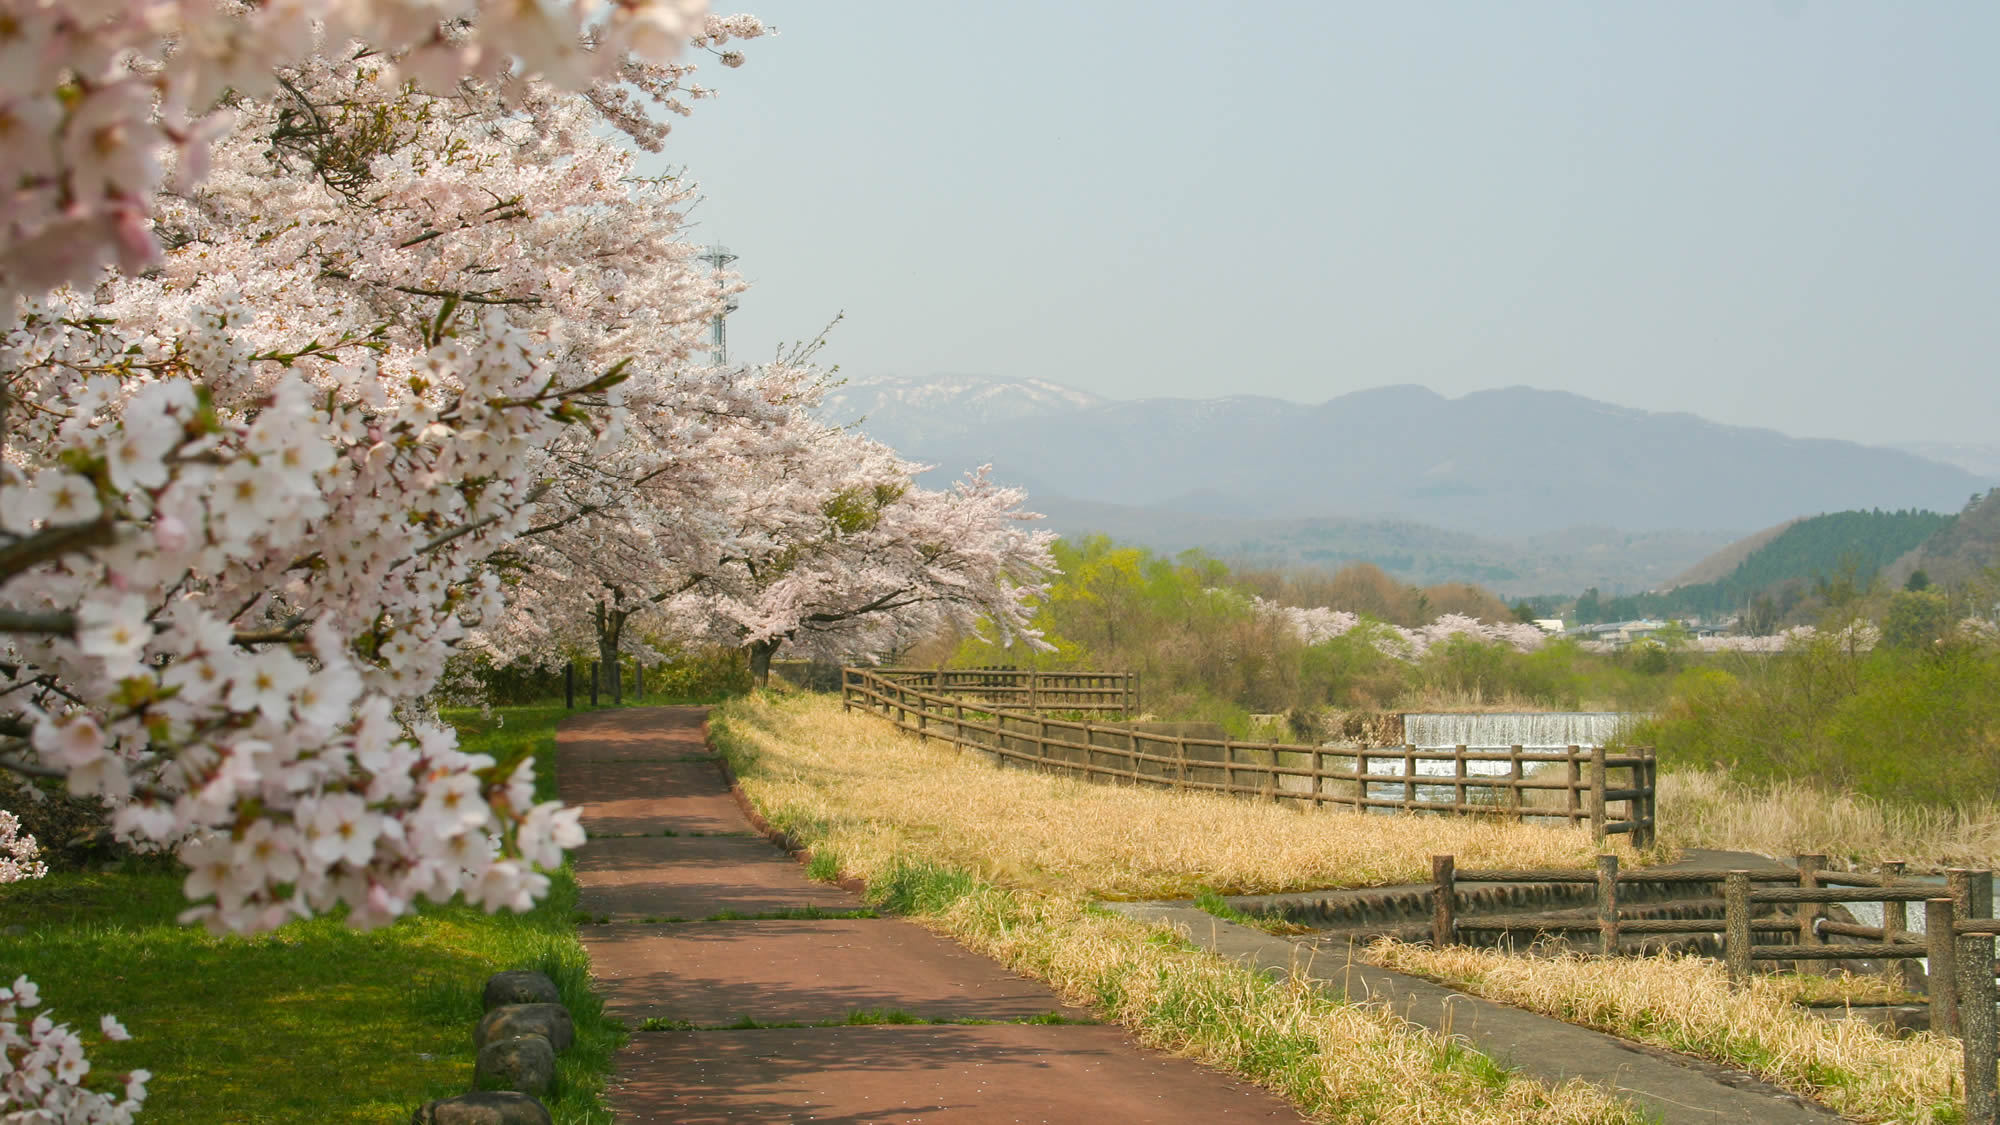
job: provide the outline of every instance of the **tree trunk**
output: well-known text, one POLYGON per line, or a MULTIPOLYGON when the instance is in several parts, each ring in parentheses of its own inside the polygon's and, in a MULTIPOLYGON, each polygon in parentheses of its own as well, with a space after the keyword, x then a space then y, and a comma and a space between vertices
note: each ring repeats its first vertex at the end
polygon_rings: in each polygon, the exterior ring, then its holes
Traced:
POLYGON ((772 657, 782 642, 775 639, 751 642, 748 648, 751 675, 754 688, 762 689, 767 687, 772 657))
POLYGON ((601 600, 596 609, 596 634, 600 666, 614 705, 622 704, 622 681, 619 644, 623 625, 630 613, 611 608, 601 600))

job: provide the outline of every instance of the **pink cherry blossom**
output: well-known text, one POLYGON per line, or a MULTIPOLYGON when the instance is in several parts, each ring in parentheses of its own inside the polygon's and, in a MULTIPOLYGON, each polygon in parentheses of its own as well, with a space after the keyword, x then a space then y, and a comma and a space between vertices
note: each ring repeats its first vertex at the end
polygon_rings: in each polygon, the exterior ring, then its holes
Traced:
POLYGON ((40 878, 46 875, 48 870, 46 863, 41 860, 39 844, 33 836, 23 831, 18 818, 11 812, 0 810, 0 884, 40 878))
MULTIPOLYGON (((82 1036, 43 1013, 23 1021, 24 1011, 41 1005, 38 987, 25 976, 19 976, 10 987, 0 988, 0 1120, 28 1122, 129 1123, 142 1108, 151 1074, 141 1069, 114 1078, 110 1089, 94 1089, 88 1084, 92 1068, 82 1036)), ((132 1038, 116 1017, 106 1014, 99 1020, 99 1032, 104 1041, 124 1041, 132 1038)))

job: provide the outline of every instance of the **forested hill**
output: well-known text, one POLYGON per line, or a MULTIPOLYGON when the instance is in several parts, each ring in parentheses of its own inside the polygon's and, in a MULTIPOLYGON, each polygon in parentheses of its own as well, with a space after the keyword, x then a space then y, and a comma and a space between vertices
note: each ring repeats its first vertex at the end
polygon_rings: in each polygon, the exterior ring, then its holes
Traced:
POLYGON ((1604 600, 1588 596, 1576 608, 1581 621, 1619 620, 1646 616, 1717 615, 1740 610, 1758 596, 1772 594, 1784 586, 1843 580, 1862 584, 1949 527, 1956 517, 1920 510, 1885 511, 1879 509, 1824 514, 1794 522, 1744 558, 1722 578, 1710 582, 1681 586, 1665 592, 1604 600))
POLYGON ((1726 595, 1752 594, 1788 580, 1832 576, 1850 569, 1865 579, 1935 535, 1955 518, 1929 511, 1908 510, 1893 512, 1875 510, 1831 513, 1799 521, 1743 561, 1728 577, 1715 584, 1726 595))
POLYGON ((1976 577, 2000 562, 2000 488, 1974 499, 1952 522, 1885 571, 1885 576, 1891 583, 1902 584, 1916 571, 1921 569, 1932 583, 1955 584, 1976 577))

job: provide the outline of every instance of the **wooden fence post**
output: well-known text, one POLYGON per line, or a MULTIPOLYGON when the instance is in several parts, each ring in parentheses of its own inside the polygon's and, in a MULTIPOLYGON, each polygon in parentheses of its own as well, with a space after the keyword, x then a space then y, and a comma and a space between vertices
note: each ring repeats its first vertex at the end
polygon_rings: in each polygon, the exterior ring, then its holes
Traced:
POLYGON ((1522 788, 1524 777, 1523 763, 1521 758, 1523 747, 1517 744, 1509 748, 1509 776, 1511 784, 1509 791, 1509 805, 1516 819, 1520 819, 1525 803, 1522 788))
MULTIPOLYGON (((1825 940, 1817 928, 1826 908, 1818 903, 1800 903, 1797 909, 1798 945, 1808 948, 1823 945, 1825 940)), ((1802 889, 1815 889, 1821 886, 1820 873, 1827 868, 1827 857, 1823 854, 1800 854, 1794 857, 1799 876, 1799 884, 1802 889)), ((1825 973, 1824 962, 1810 961, 1798 965, 1798 972, 1816 974, 1825 973)))
MULTIPOLYGON (((1887 985, 1893 990, 1903 992, 1914 992, 1914 979, 1917 966, 1909 958, 1891 958, 1884 960, 1883 976, 1887 985)), ((1909 932, 1908 902, 1883 902, 1884 943, 1903 940, 1896 935, 1900 932, 1909 932)), ((1885 889, 1902 885, 1905 866, 1904 861, 1884 861, 1878 867, 1881 884, 1885 889)))
POLYGON ((1039 710, 1039 681, 1040 675, 1038 671, 1030 669, 1028 679, 1028 708, 1031 712, 1039 710))
POLYGON ((1981 1125, 1993 1125, 2000 1107, 2000 1079, 1996 1079, 1996 1024, 1995 1015, 1996 993, 1992 963, 1995 953, 1995 938, 1985 935, 1965 935, 1957 937, 1961 995, 1962 1047, 1965 1071, 1966 1120, 1981 1125))
POLYGON ((575 664, 573 660, 566 663, 564 670, 564 693, 566 709, 575 709, 575 664))
POLYGON ((1616 854, 1600 854, 1597 858, 1597 911, 1602 956, 1609 957, 1617 955, 1619 949, 1620 931, 1617 898, 1617 882, 1619 863, 1616 854))
POLYGON ((1567 781, 1566 806, 1569 823, 1574 824, 1583 819, 1581 811, 1582 769, 1579 746, 1572 745, 1567 748, 1567 781))
POLYGON ((1456 747, 1453 789, 1453 802, 1456 807, 1454 813, 1461 812, 1467 801, 1467 760, 1468 746, 1460 745, 1456 747))
POLYGON ((1725 927, 1724 950, 1728 978, 1733 987, 1748 987, 1751 970, 1751 932, 1750 873, 1746 870, 1732 870, 1726 873, 1724 891, 1725 905, 1725 927))
MULTIPOLYGON (((1964 1062, 1967 1121, 1991 1125, 2000 1106, 2000 1089, 1996 1089, 1996 1052, 2000 1047, 1996 1040, 1993 936, 1955 933, 1958 1009, 1964 1062)), ((1965 920, 1987 920, 1993 915, 1992 871, 1976 869, 1968 872, 1965 920)))
POLYGON ((594 661, 591 664, 590 687, 590 699, 592 706, 597 706, 599 702, 599 683, 600 679, 598 662, 594 661))
POLYGON ((1954 938, 1955 904, 1951 898, 1933 898, 1925 902, 1925 921, 1928 961, 1927 988, 1931 1014, 1931 1031, 1943 1035, 1958 1034, 1957 998, 1956 947, 1954 938))
POLYGON ((1991 873, 1962 868, 1950 868, 1947 873, 1947 886, 1957 912, 1957 917, 1962 920, 1978 916, 1977 912, 1983 902, 1987 911, 1991 910, 1991 873))
POLYGON ((1606 789, 1606 752, 1603 745, 1591 747, 1590 814, 1593 838, 1598 841, 1605 841, 1607 816, 1605 795, 1606 789))
POLYGON ((1647 787, 1646 810, 1647 817, 1646 844, 1650 847, 1657 843, 1659 771, 1656 748, 1648 747, 1645 752, 1647 759, 1647 787))
POLYGON ((644 665, 635 661, 634 670, 634 701, 642 700, 644 695, 644 665))
POLYGON ((1442 949, 1455 942, 1455 857, 1451 855, 1433 855, 1432 860, 1432 943, 1434 948, 1442 949))
POLYGON ((1406 743, 1403 757, 1404 791, 1404 812, 1414 811, 1413 807, 1417 797, 1416 766, 1415 746, 1406 743))
POLYGON ((854 675, 854 670, 843 666, 842 673, 842 705, 843 713, 852 713, 852 679, 854 675))

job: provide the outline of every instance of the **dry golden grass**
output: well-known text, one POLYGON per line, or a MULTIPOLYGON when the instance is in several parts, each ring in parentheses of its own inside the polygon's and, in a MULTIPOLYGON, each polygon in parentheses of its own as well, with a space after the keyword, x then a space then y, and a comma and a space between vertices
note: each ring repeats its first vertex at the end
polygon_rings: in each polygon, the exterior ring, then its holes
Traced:
POLYGON ((1748 851, 1770 856, 1821 853, 1840 858, 1857 867, 1867 867, 1884 860, 1904 860, 1915 870, 1962 866, 1990 868, 2000 866, 2000 806, 1988 801, 1954 808, 1891 804, 1849 793, 1833 792, 1793 782, 1760 787, 1742 784, 1715 770, 1669 772, 1660 778, 1659 827, 1662 844, 1673 849, 1697 847, 1748 851))
MULTIPOLYGON (((1600 1089, 1578 1081, 1554 1086, 1515 1076, 1458 1043, 1409 1025, 1381 1008, 1350 1005, 1296 980, 1280 981, 1196 948, 1181 935, 1092 908, 1084 898, 1102 891, 1158 895, 1205 880, 1277 886, 1260 871, 1264 854, 1302 885, 1331 878, 1376 882, 1415 875, 1436 839, 1395 818, 1307 815, 1231 799, 1116 790, 993 767, 895 732, 876 718, 841 715, 836 701, 809 698, 735 701, 713 712, 710 734, 735 767, 745 792, 768 820, 868 882, 870 897, 1050 985, 1068 1001, 1092 1007, 1130 1028, 1148 1045, 1201 1060, 1274 1089, 1318 1121, 1418 1125, 1639 1125, 1644 1115, 1600 1089), (1407 858, 1365 835, 1397 832, 1407 858), (1239 848, 1230 835, 1257 841, 1239 848)), ((1590 851, 1587 837, 1570 832, 1487 835, 1493 826, 1462 825, 1444 847, 1486 846, 1488 861, 1580 862, 1590 851)))
POLYGON ((1386 967, 1425 976, 1480 995, 1642 1042, 1742 1067, 1775 1084, 1819 1100, 1847 1116, 1865 1121, 1923 1123, 1960 1120, 1961 1047, 1956 1039, 1923 1033, 1897 1039, 1860 1020, 1824 1020, 1800 1010, 1793 1001, 1815 988, 1789 976, 1758 976, 1747 990, 1732 990, 1721 967, 1709 959, 1688 957, 1593 959, 1576 956, 1524 957, 1461 947, 1440 950, 1383 940, 1370 947, 1368 957, 1386 967))
POLYGON ((1116 899, 1186 897, 1205 885, 1227 893, 1264 893, 1317 888, 1385 885, 1428 880, 1431 854, 1453 854, 1461 867, 1585 867, 1597 850, 1585 828, 1524 825, 1498 819, 1427 816, 1364 816, 1337 810, 1308 811, 1225 796, 1108 786, 992 765, 941 742, 922 743, 873 716, 843 713, 829 696, 737 701, 717 711, 715 719, 763 759, 756 775, 744 779, 745 790, 783 826, 805 825, 856 875, 868 880, 894 856, 914 856, 961 868, 1003 885, 1116 899))

